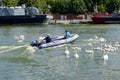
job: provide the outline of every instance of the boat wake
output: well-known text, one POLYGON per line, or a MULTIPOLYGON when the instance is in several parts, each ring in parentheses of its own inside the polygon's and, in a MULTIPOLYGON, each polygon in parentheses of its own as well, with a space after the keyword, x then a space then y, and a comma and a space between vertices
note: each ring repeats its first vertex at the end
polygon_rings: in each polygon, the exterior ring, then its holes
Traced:
POLYGON ((36 52, 35 47, 29 46, 27 46, 25 50, 26 51, 22 51, 24 52, 20 54, 23 55, 27 53, 27 54, 31 54, 35 52, 35 50, 36 52))
POLYGON ((22 55, 26 53, 34 53, 35 52, 35 48, 29 45, 30 44, 24 44, 26 45, 14 46, 0 46, 0 54, 14 50, 16 50, 22 48, 26 48, 24 52, 23 50, 23 53, 20 54, 22 55))

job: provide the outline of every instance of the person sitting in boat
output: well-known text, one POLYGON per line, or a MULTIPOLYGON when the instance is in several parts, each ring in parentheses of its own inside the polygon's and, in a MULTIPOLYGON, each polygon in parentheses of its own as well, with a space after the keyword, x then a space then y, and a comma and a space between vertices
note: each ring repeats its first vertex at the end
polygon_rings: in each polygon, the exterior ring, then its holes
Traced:
POLYGON ((73 35, 69 34, 71 33, 66 30, 65 33, 66 33, 64 38, 66 39, 71 37, 73 35))
POLYGON ((47 43, 54 42, 50 36, 50 34, 46 34, 48 35, 42 40, 41 41, 37 40, 36 41, 36 46, 37 46, 47 43))
POLYGON ((44 39, 46 44, 47 43, 53 42, 53 41, 50 36, 52 35, 48 34, 47 35, 44 39))

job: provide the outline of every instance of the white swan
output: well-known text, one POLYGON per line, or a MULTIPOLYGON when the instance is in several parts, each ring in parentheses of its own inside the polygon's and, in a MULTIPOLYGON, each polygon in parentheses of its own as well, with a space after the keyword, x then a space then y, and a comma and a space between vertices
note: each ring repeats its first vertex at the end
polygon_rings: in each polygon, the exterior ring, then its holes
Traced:
POLYGON ((81 47, 74 47, 72 48, 75 52, 74 54, 74 58, 79 58, 79 56, 77 52, 77 50, 80 50, 81 52, 81 47))
POLYGON ((19 38, 20 40, 24 40, 25 39, 24 35, 20 35, 19 38))
POLYGON ((103 57, 104 60, 108 60, 108 55, 106 54, 104 54, 103 57))
POLYGON ((96 38, 94 39, 98 39, 98 36, 97 35, 93 36, 96 38))
POLYGON ((94 51, 92 50, 85 50, 85 52, 90 53, 94 53, 94 51))
POLYGON ((108 60, 108 54, 104 52, 106 51, 104 49, 103 51, 103 58, 105 61, 108 60))
POLYGON ((91 49, 87 50, 85 50, 85 52, 90 53, 94 53, 93 47, 94 46, 90 43, 87 44, 89 45, 91 49))
POLYGON ((23 35, 18 35, 20 36, 14 35, 14 39, 18 41, 16 42, 23 42, 25 40, 25 36, 23 35))
POLYGON ((79 54, 78 56, 77 51, 74 55, 74 58, 79 58, 79 54))
POLYGON ((67 46, 66 47, 65 54, 67 57, 70 53, 67 46))

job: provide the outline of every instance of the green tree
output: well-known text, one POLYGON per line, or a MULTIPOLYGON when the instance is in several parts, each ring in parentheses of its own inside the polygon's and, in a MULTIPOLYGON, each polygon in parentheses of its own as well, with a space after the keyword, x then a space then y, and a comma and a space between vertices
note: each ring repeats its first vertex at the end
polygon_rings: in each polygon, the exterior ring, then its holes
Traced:
POLYGON ((34 7, 32 6, 39 8, 39 9, 42 13, 46 13, 48 11, 48 7, 46 3, 46 0, 19 0, 19 4, 18 2, 19 5, 24 4, 28 7, 34 7))
POLYGON ((36 7, 37 7, 44 13, 48 13, 48 5, 47 2, 46 4, 47 0, 43 0, 39 1, 41 0, 36 0, 36 5, 35 3, 36 7))
POLYGON ((112 13, 113 11, 117 11, 117 13, 120 9, 120 0, 110 0, 106 5, 106 10, 108 13, 112 13))
POLYGON ((17 6, 15 5, 21 6, 19 5, 25 4, 27 8, 28 7, 34 6, 38 8, 39 8, 40 11, 44 13, 48 13, 50 11, 48 10, 49 8, 51 13, 60 14, 76 14, 89 13, 93 13, 94 11, 94 9, 97 5, 97 8, 95 9, 97 9, 99 13, 106 13, 104 12, 112 13, 114 11, 119 11, 120 9, 120 0, 2 0, 5 5, 9 7, 12 6, 17 6), (49 4, 52 7, 48 7, 49 4))
POLYGON ((92 0, 84 0, 85 5, 87 9, 86 13, 87 12, 88 13, 92 13, 93 11, 93 4, 92 0))
POLYGON ((11 7, 13 7, 17 5, 18 4, 18 0, 3 0, 3 2, 6 6, 11 7))
POLYGON ((86 8, 85 4, 83 0, 71 0, 69 4, 69 10, 68 8, 69 12, 70 13, 77 14, 81 14, 86 12, 86 8))
POLYGON ((83 0, 49 0, 48 2, 51 6, 51 12, 53 13, 66 14, 79 14, 87 12, 86 11, 86 7, 83 0))
POLYGON ((84 0, 85 4, 87 8, 87 13, 93 13, 94 11, 94 9, 97 5, 97 8, 98 12, 103 13, 101 12, 105 12, 105 7, 106 3, 110 0, 84 0))

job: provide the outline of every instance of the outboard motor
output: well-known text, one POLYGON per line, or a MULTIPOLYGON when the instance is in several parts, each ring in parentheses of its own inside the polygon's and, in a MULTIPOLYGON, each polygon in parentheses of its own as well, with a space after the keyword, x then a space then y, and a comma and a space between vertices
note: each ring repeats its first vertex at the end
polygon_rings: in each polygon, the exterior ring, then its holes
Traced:
POLYGON ((36 40, 35 40, 31 42, 31 46, 37 46, 38 45, 38 41, 36 40))
POLYGON ((35 40, 31 42, 31 46, 38 46, 42 44, 43 43, 43 39, 46 37, 41 37, 43 36, 39 37, 39 39, 37 40, 35 40))

